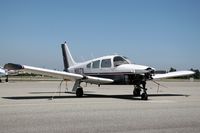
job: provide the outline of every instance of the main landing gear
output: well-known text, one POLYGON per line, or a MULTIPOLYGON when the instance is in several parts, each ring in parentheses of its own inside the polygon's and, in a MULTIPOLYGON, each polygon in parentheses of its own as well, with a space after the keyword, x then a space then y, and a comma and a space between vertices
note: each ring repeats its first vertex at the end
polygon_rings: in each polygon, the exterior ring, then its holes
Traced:
POLYGON ((78 87, 76 91, 76 96, 78 97, 82 97, 83 95, 83 88, 82 87, 78 87))
POLYGON ((8 82, 8 75, 6 75, 5 83, 6 82, 8 82))
POLYGON ((75 81, 75 83, 73 87, 72 91, 75 92, 77 97, 82 97, 84 93, 83 90, 84 89, 80 86, 81 82, 82 81, 79 80, 75 81))
MULTIPOLYGON (((148 100, 148 96, 146 86, 146 81, 143 81, 138 84, 134 85, 133 95, 136 96, 141 96, 141 99, 144 100, 148 100), (141 92, 141 91, 143 91, 142 95, 141 92)), ((72 91, 75 92, 76 96, 78 97, 82 97, 84 94, 83 88, 80 86, 81 82, 81 80, 76 80, 74 85, 72 91)))
POLYGON ((146 81, 143 81, 139 84, 134 85, 133 96, 141 96, 141 100, 148 100, 148 96, 146 86, 146 81), (141 90, 143 90, 143 92, 141 95, 141 90))
MULTIPOLYGON (((8 82, 8 76, 7 74, 5 81, 6 82, 8 82)), ((0 84, 2 81, 2 79, 0 79, 0 84)))

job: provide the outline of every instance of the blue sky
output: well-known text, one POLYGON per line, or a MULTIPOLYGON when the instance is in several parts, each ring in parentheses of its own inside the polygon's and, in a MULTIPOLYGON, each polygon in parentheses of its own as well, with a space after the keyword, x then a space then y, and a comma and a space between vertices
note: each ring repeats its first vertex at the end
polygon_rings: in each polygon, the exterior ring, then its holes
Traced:
POLYGON ((12 0, 0 0, 0 65, 11 62, 49 68, 62 70, 63 66, 60 45, 66 40, 76 61, 82 61, 95 57, 117 53, 129 57, 134 63, 148 65, 160 69, 168 69, 172 67, 179 69, 188 69, 193 68, 200 69, 200 63, 199 59, 200 55, 200 0, 97 0, 12 0))

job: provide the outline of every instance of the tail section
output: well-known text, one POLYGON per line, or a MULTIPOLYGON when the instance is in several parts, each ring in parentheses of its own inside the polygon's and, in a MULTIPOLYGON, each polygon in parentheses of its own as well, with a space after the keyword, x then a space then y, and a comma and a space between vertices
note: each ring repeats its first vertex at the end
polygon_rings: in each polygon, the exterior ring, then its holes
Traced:
POLYGON ((64 66, 64 71, 68 71, 68 68, 71 66, 75 65, 76 63, 73 58, 66 43, 66 42, 63 44, 61 44, 63 58, 64 66))

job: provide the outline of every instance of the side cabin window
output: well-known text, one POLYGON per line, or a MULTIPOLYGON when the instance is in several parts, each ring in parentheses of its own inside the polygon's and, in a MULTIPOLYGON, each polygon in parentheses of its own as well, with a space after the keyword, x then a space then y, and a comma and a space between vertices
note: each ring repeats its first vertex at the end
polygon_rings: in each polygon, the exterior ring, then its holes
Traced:
POLYGON ((96 60, 98 61, 94 61, 92 65, 92 68, 99 68, 100 62, 100 60, 96 60))
POLYGON ((88 64, 87 64, 86 68, 91 68, 91 63, 90 63, 88 64))
POLYGON ((115 56, 113 60, 114 62, 114 67, 121 66, 119 65, 125 64, 129 64, 129 62, 124 59, 124 58, 120 56, 116 56, 116 58, 115 56))
POLYGON ((102 60, 101 64, 101 68, 110 68, 111 66, 111 59, 105 59, 103 60, 102 60))

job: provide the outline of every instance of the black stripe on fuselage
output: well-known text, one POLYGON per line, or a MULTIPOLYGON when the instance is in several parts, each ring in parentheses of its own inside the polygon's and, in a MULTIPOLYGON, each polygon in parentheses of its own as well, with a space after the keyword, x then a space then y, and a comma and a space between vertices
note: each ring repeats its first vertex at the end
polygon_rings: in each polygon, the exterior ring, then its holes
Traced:
POLYGON ((100 72, 102 73, 83 73, 86 75, 134 75, 134 73, 128 72, 110 72, 104 73, 100 72))

